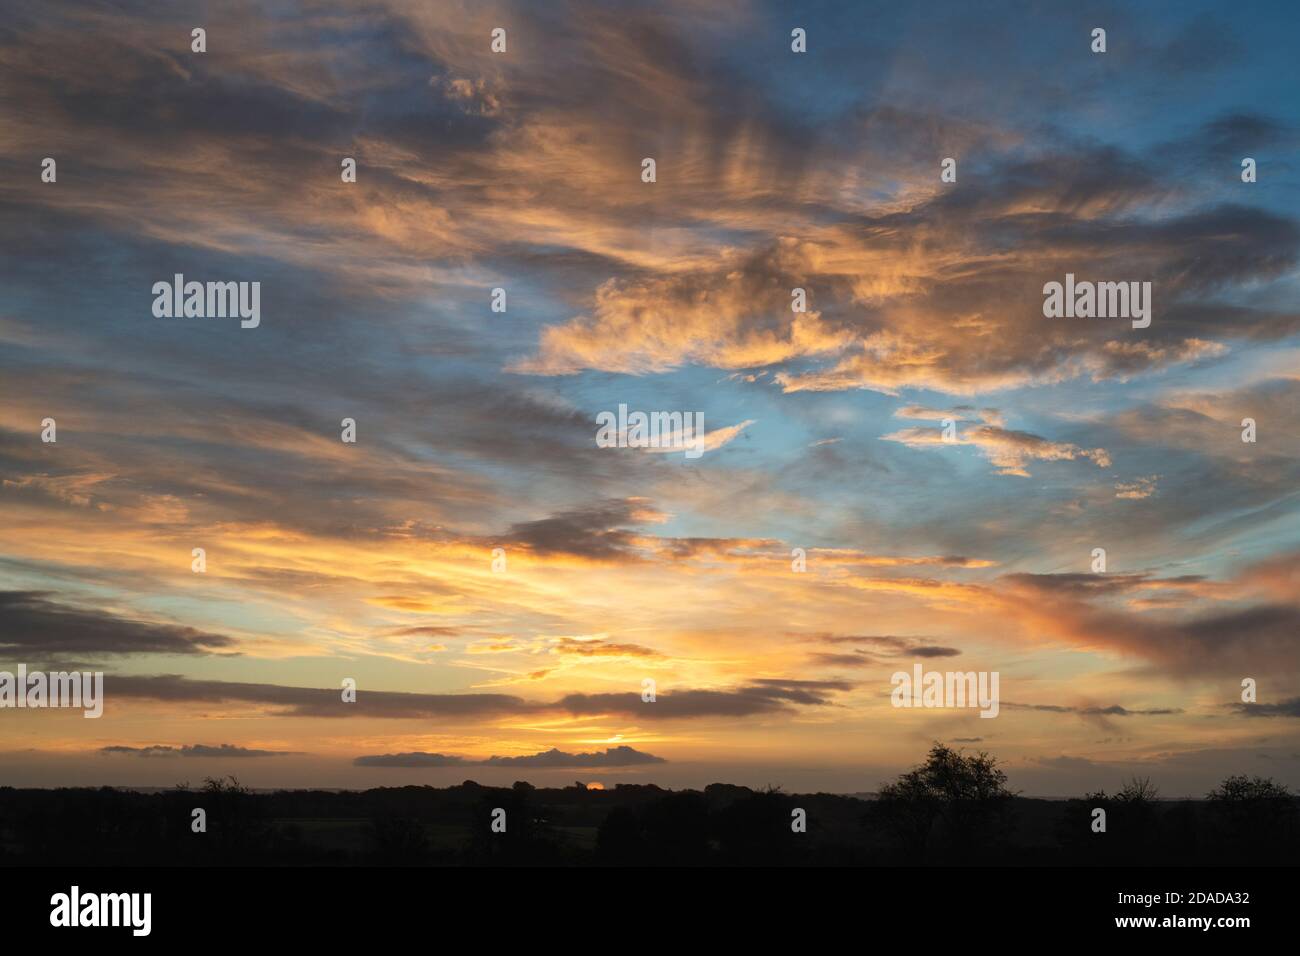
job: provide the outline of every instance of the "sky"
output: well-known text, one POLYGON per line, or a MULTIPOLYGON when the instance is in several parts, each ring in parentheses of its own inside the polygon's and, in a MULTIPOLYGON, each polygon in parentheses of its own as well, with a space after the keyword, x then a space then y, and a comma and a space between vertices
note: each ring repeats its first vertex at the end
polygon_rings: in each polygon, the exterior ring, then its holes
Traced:
POLYGON ((1202 795, 1230 772, 1300 784, 1300 96, 1300 20, 1288 3, 843 3, 325 0, 46 3, 11 9, 0 26, 0 669, 103 671, 104 716, 67 709, 0 709, 0 784, 165 786, 233 773, 249 787, 616 783, 779 785, 791 791, 868 792, 918 762, 935 740, 994 754, 1026 795, 1078 795, 1148 775, 1165 796, 1202 795), (999 673, 999 711, 894 706, 892 674, 925 671, 999 673), (1151 321, 1044 315, 1044 285, 1078 281, 1150 283, 1151 321), (703 454, 598 442, 597 418, 620 409, 703 415, 703 454), (260 319, 156 315, 154 284, 187 281, 260 283, 260 319))

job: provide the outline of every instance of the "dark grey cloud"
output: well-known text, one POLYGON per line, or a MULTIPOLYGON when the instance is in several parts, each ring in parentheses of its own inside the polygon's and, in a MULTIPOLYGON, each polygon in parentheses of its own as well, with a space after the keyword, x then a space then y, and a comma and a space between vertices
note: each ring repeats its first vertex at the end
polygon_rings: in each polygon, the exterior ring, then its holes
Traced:
MULTIPOLYGON (((832 652, 817 652, 809 655, 810 661, 831 666, 865 666, 888 663, 897 664, 901 658, 914 657, 929 659, 960 656, 960 649, 934 643, 928 638, 894 636, 890 635, 851 635, 819 634, 804 637, 809 640, 832 645, 856 645, 851 653, 832 652)), ((945 561, 965 563, 965 558, 952 558, 945 561)))
POLYGON ((341 690, 193 679, 174 675, 138 676, 109 675, 104 679, 107 699, 116 697, 202 703, 239 702, 276 707, 280 716, 305 717, 362 717, 403 719, 475 717, 563 712, 578 715, 613 714, 640 719, 664 719, 741 716, 784 711, 791 705, 820 706, 831 705, 834 694, 852 688, 848 682, 765 679, 730 690, 664 690, 653 703, 643 701, 639 692, 567 695, 556 701, 531 701, 508 694, 426 694, 358 689, 355 703, 343 703, 341 690))
POLYGON ((1116 634, 1117 639, 1181 670, 1204 673, 1249 672, 1260 667, 1269 667, 1280 673, 1294 674, 1300 664, 1300 606, 1287 604, 1261 604, 1241 609, 1207 613, 1175 622, 1135 617, 1116 634))
POLYGON ((1232 705, 1239 714, 1250 717, 1300 717, 1300 696, 1285 699, 1275 703, 1236 703, 1232 705))
POLYGON ((231 653, 238 643, 231 637, 202 631, 192 627, 135 620, 104 611, 79 608, 52 600, 49 591, 2 591, 0 595, 0 652, 26 655, 78 655, 85 660, 112 655, 145 654, 197 654, 231 653))
POLYGON ((1295 574, 1300 555, 1284 552, 1240 570, 1232 580, 1210 583, 1195 575, 1167 578, 1146 575, 1014 574, 998 579, 1005 587, 1002 596, 1015 604, 1028 601, 1033 615, 1051 623, 1039 623, 1066 640, 1092 642, 1134 653, 1149 661, 1151 670, 1177 674, 1248 674, 1270 668, 1277 675, 1294 675, 1300 667, 1300 605, 1286 582, 1295 574), (1156 600, 1156 609, 1134 609, 1135 598, 1156 600), (1163 607, 1172 595, 1174 607, 1186 603, 1189 609, 1169 611, 1163 607), (1207 603, 1210 598, 1237 598, 1232 604, 1207 603))
POLYGON ((502 694, 425 694, 372 690, 359 686, 354 704, 342 702, 342 690, 208 680, 195 680, 173 675, 148 676, 144 677, 111 675, 105 677, 105 692, 110 701, 114 696, 180 702, 242 702, 278 707, 282 716, 335 717, 417 718, 458 717, 535 712, 543 708, 514 696, 502 694))
POLYGON ((643 702, 639 693, 570 694, 562 698, 555 706, 576 715, 615 713, 651 720, 699 717, 742 717, 786 711, 790 704, 824 706, 832 703, 834 694, 852 688, 852 683, 837 681, 762 679, 733 690, 683 690, 660 693, 654 702, 643 702))
POLYGON ((959 649, 949 647, 937 646, 929 646, 923 645, 911 649, 908 653, 914 656, 925 658, 932 658, 956 656, 962 653, 959 649))
POLYGON ((544 752, 527 756, 507 757, 493 756, 482 762, 486 766, 507 766, 541 768, 612 768, 665 763, 666 759, 623 745, 589 753, 567 753, 554 748, 544 752))
POLYGON ((1182 714, 1184 710, 1175 708, 1139 709, 1131 709, 1120 705, 1098 706, 1077 706, 1030 704, 1003 702, 1001 706, 1008 709, 1015 709, 1088 716, 1106 717, 1113 716, 1125 717, 1138 716, 1166 716, 1182 714))
POLYGON ((542 769, 587 768, 616 768, 666 763, 664 759, 621 744, 603 751, 576 753, 567 753, 556 748, 532 755, 505 757, 495 755, 483 760, 469 760, 465 758, 435 753, 414 752, 357 757, 354 761, 355 766, 378 767, 428 768, 460 766, 520 767, 542 769))
POLYGON ((1066 705, 1028 704, 1006 701, 1001 704, 1004 709, 1067 715, 1071 715, 1079 718, 1086 723, 1113 733, 1116 727, 1110 718, 1161 717, 1182 715, 1184 710, 1176 708, 1163 708, 1135 709, 1116 704, 1106 706, 1084 705, 1072 706, 1066 705))
POLYGON ((633 545, 637 535, 625 527, 636 523, 637 502, 623 500, 614 500, 564 512, 542 519, 514 524, 503 539, 514 545, 525 547, 540 555, 565 554, 600 560, 641 560, 633 545))
POLYGON ((1153 151, 1177 164, 1186 172, 1195 171, 1211 177, 1221 177, 1226 169, 1231 173, 1239 172, 1240 159, 1251 156, 1269 167, 1269 157, 1292 153, 1300 143, 1300 130, 1262 113, 1245 110, 1237 110, 1218 115, 1208 120, 1190 135, 1160 144, 1153 151))
POLYGON ((809 660, 819 664, 831 666, 842 666, 851 667, 872 665, 878 663, 878 659, 859 651, 849 653, 814 653, 809 655, 809 660))
POLYGON ((1088 598, 1124 594, 1147 587, 1185 587, 1207 581, 1204 575, 1185 575, 1169 577, 1160 577, 1147 572, 1116 573, 1016 573, 1003 576, 1004 580, 1016 586, 1042 592, 1046 594, 1061 594, 1088 598))
POLYGON ((294 755, 295 752, 254 749, 230 744, 210 745, 197 744, 180 746, 156 745, 141 747, 133 747, 122 745, 106 746, 99 749, 102 754, 129 755, 144 757, 176 757, 221 758, 246 758, 294 755))

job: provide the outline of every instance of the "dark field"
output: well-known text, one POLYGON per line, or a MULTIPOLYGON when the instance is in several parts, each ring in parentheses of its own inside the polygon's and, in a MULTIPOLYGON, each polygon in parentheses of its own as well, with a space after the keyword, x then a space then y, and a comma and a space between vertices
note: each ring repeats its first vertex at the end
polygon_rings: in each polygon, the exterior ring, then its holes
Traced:
POLYGON ((916 801, 911 803, 827 794, 791 794, 715 784, 702 791, 666 791, 652 785, 590 791, 578 786, 556 789, 482 787, 470 781, 447 789, 413 786, 352 792, 304 791, 250 792, 229 781, 210 781, 206 788, 152 793, 110 789, 0 790, 0 863, 7 865, 474 865, 1106 865, 1283 864, 1296 859, 1296 799, 1163 801, 1124 794, 1110 798, 1066 801, 1009 797, 993 801, 916 801), (1092 831, 1093 808, 1107 809, 1107 832, 1092 831), (505 809, 506 832, 492 832, 493 810, 505 809), (194 808, 206 811, 206 832, 192 831, 194 808), (806 832, 792 832, 795 808, 806 811, 806 832))

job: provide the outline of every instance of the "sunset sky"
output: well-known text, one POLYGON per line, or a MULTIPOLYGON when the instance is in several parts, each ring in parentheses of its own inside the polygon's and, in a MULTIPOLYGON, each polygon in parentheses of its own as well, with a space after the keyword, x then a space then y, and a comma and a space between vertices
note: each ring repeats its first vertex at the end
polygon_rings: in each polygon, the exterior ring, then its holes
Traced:
POLYGON ((101 720, 70 710, 0 710, 0 785, 168 785, 231 772, 250 787, 602 781, 694 786, 715 782, 865 792, 919 761, 934 739, 994 753, 1026 795, 1073 795, 1149 774, 1165 795, 1202 794, 1227 773, 1261 774, 1300 787, 1300 26, 1291 3, 910 3, 289 1, 216 3, 46 2, 8 7, 0 47, 0 668, 104 670, 108 694, 101 720), (890 675, 925 669, 1000 672, 1001 711, 893 708, 890 675), (188 280, 261 282, 261 320, 154 317, 152 286, 180 272, 188 280), (596 415, 630 409, 703 413, 707 452, 597 447, 596 415), (1043 284, 1079 280, 1152 282, 1153 320, 1043 317, 1043 284), (1244 677, 1258 681, 1258 703, 1240 703, 1244 677), (1106 28, 1107 52, 1090 51, 1092 28, 1106 28), (807 30, 807 53, 791 52, 793 28, 807 30))

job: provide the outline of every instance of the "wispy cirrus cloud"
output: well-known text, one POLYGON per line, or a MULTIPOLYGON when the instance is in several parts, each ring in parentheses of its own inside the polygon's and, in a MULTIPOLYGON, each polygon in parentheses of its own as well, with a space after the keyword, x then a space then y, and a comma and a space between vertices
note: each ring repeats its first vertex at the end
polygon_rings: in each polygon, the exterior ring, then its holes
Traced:
POLYGON ((1071 443, 1053 441, 1027 432, 1010 430, 992 426, 974 426, 947 439, 941 430, 929 428, 909 428, 881 436, 882 440, 897 442, 919 449, 956 445, 973 446, 998 469, 998 474, 1022 477, 1029 477, 1027 466, 1030 461, 1054 461, 1086 459, 1103 468, 1111 467, 1110 455, 1103 448, 1085 449, 1071 443))

